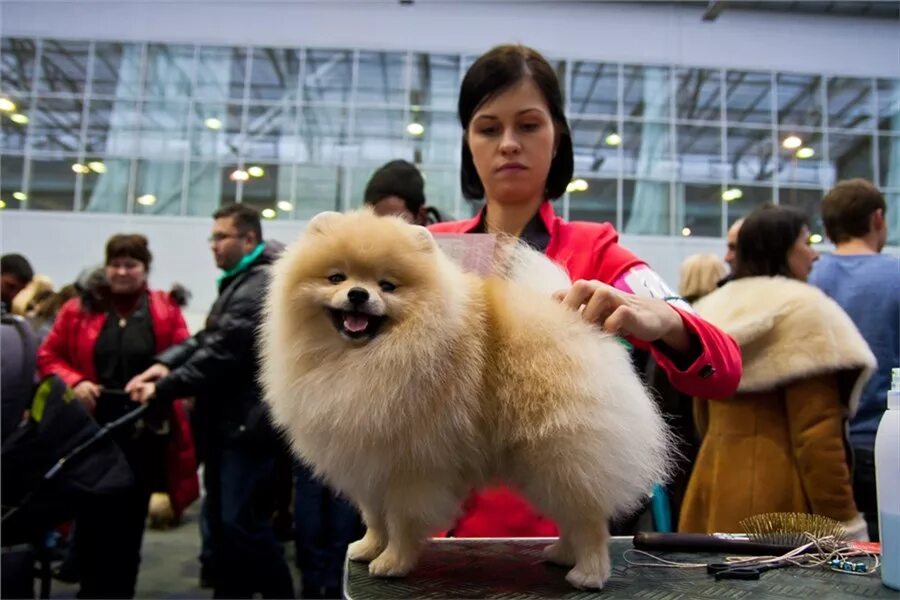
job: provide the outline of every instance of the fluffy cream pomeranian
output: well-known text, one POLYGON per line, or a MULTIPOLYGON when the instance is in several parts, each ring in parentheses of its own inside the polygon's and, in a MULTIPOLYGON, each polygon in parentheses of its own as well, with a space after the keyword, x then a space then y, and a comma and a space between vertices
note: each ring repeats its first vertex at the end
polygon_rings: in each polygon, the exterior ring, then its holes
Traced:
POLYGON ((607 519, 637 506, 666 472, 667 437, 662 420, 632 366, 623 345, 551 298, 552 292, 570 286, 566 273, 542 255, 517 244, 500 244, 500 276, 482 277, 464 272, 442 252, 427 229, 363 211, 346 214, 322 213, 311 220, 307 229, 275 265, 263 328, 263 383, 273 419, 285 430, 295 451, 324 480, 359 506, 368 531, 347 550, 352 561, 369 561, 370 575, 405 576, 415 565, 423 541, 433 532, 450 526, 470 491, 497 481, 514 487, 558 524, 562 536, 545 550, 547 560, 571 567, 566 579, 578 588, 601 588, 610 575, 607 519))

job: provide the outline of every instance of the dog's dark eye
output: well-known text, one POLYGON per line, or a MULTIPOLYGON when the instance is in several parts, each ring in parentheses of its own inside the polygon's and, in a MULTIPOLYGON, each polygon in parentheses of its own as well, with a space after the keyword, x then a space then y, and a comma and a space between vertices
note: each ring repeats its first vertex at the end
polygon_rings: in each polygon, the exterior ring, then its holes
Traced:
POLYGON ((384 280, 379 281, 379 286, 383 291, 387 292, 391 292, 395 291, 397 286, 391 282, 384 280))
POLYGON ((342 273, 334 273, 328 277, 328 281, 333 284, 337 284, 343 282, 348 278, 342 273))

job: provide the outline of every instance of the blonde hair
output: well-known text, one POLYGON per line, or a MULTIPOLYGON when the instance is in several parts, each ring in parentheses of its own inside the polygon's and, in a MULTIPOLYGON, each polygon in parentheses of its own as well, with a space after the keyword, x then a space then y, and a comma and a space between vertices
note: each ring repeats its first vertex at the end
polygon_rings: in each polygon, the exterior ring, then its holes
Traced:
POLYGON ((53 281, 48 277, 43 275, 35 275, 32 279, 13 299, 11 305, 11 313, 25 317, 33 301, 39 296, 43 296, 45 292, 53 292, 53 281))
POLYGON ((693 302, 715 290, 718 282, 726 275, 726 266, 723 260, 715 254, 709 253, 705 254, 695 254, 687 257, 683 262, 680 269, 679 295, 689 302, 693 302))

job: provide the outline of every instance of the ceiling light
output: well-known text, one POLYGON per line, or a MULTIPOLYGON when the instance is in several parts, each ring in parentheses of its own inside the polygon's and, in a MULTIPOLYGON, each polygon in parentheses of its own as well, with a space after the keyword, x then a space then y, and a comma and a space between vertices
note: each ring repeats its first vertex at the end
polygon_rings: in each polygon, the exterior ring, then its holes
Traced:
POLYGON ((28 197, 26 193, 21 191, 17 191, 12 194, 13 198, 19 201, 26 201, 28 197))
POLYGON ((407 132, 411 135, 416 136, 420 136, 425 132, 425 128, 422 124, 415 122, 408 124, 406 128, 407 132))
POLYGON ((145 195, 139 196, 136 200, 138 204, 145 206, 150 206, 154 204, 157 200, 154 194, 146 194, 145 195))
POLYGON ((681 231, 681 235, 685 237, 687 237, 691 236, 692 232, 690 228, 688 227, 684 227, 681 231))
POLYGON ((823 242, 823 236, 817 233, 815 234, 810 235, 809 240, 812 244, 819 244, 823 242))
POLYGON ((12 112, 16 110, 16 104, 12 101, 4 97, 0 97, 0 111, 7 112, 12 112))
POLYGON ((0 200, 0 209, 5 209, 6 207, 6 202, 1 199, 0 200))
POLYGON ((618 146, 623 141, 620 135, 616 133, 611 133, 605 137, 605 143, 610 146, 618 146))
POLYGON ((248 172, 243 170, 237 169, 230 174, 230 179, 234 181, 247 181, 250 176, 248 172))
POLYGON ((743 196, 743 191, 739 188, 729 188, 722 192, 722 199, 726 201, 731 201, 739 199, 743 196))
POLYGON ((220 130, 222 127, 222 121, 217 118, 212 117, 205 119, 204 124, 208 129, 215 130, 220 130))
POLYGON ((29 123, 29 118, 24 114, 19 113, 15 113, 10 116, 10 120, 18 124, 22 124, 23 125, 29 123))
POLYGON ((266 208, 261 211, 261 214, 264 218, 269 219, 274 219, 276 216, 276 212, 274 209, 270 208, 266 208))
POLYGON ((105 164, 101 161, 92 161, 87 163, 87 167, 92 171, 99 174, 107 173, 107 168, 105 164))
POLYGON ((288 201, 282 200, 277 203, 278 209, 285 212, 289 212, 293 210, 293 204, 288 201))
POLYGON ((583 179, 579 178, 572 181, 571 184, 573 187, 573 191, 580 192, 586 191, 589 186, 587 181, 583 179))
POLYGON ((252 166, 247 169, 248 176, 257 177, 262 177, 265 173, 264 169, 259 166, 252 166))
POLYGON ((795 156, 800 159, 804 159, 811 158, 815 153, 814 149, 810 147, 801 147, 796 151, 795 156))
POLYGON ((90 169, 85 165, 78 163, 74 163, 71 167, 72 171, 76 173, 82 174, 89 173, 90 169))
POLYGON ((784 148, 789 149, 794 149, 799 147, 802 145, 802 141, 799 137, 794 135, 790 135, 783 140, 782 144, 784 148))

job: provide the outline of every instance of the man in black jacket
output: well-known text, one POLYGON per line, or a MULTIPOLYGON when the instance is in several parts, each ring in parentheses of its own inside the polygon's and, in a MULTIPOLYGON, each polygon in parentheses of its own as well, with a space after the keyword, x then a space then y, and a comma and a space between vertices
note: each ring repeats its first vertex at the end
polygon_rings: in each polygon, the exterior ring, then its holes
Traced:
POLYGON ((180 397, 196 397, 202 436, 199 446, 204 459, 215 597, 251 597, 258 591, 265 597, 293 597, 291 575, 271 525, 272 491, 275 458, 281 447, 278 435, 272 428, 257 379, 258 362, 256 338, 271 265, 282 248, 263 241, 258 211, 244 204, 234 204, 218 209, 209 241, 218 267, 225 271, 219 279, 219 294, 210 311, 204 329, 183 343, 158 355, 156 364, 130 382, 127 389, 135 400, 145 402, 152 398, 167 401, 180 397))

